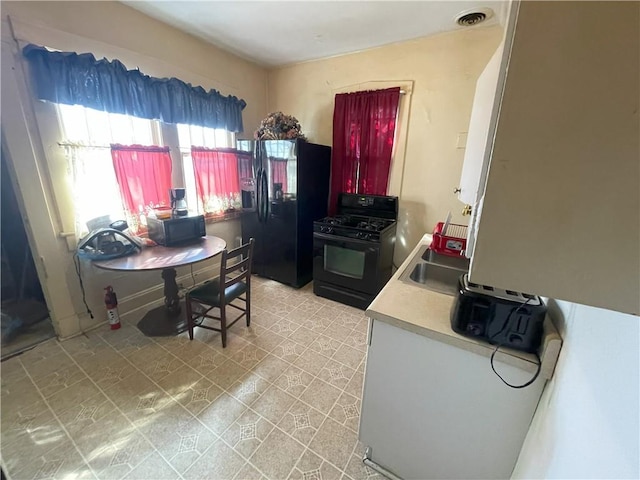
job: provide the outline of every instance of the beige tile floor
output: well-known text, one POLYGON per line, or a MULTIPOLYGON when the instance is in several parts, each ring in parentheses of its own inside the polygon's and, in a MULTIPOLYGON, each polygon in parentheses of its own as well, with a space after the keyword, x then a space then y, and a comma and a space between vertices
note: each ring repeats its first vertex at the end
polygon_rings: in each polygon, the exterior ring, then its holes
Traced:
POLYGON ((147 338, 135 328, 136 318, 130 318, 117 332, 104 327, 64 342, 51 341, 1 364, 1 455, 3 468, 10 479, 249 479, 354 480, 378 477, 361 463, 363 447, 357 439, 366 346, 367 319, 361 311, 313 295, 310 284, 300 291, 254 276, 252 325, 249 329, 241 320, 230 329, 227 348, 222 350, 219 333, 197 328, 195 341, 190 342, 186 333, 173 338, 147 338))

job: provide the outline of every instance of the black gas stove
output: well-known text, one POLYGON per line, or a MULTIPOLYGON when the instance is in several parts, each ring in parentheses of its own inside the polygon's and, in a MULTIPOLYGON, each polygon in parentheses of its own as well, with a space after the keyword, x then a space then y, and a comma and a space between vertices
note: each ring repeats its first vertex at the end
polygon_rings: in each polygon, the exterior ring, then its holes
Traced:
POLYGON ((398 206, 398 197, 369 195, 341 194, 338 199, 337 214, 314 222, 314 293, 346 304, 365 309, 390 278, 392 273, 392 260, 395 241, 398 206))
POLYGON ((354 238, 375 242, 379 240, 381 235, 386 230, 395 226, 395 220, 373 217, 354 215, 339 215, 331 217, 326 217, 318 221, 314 222, 314 232, 332 234, 343 237, 354 238))

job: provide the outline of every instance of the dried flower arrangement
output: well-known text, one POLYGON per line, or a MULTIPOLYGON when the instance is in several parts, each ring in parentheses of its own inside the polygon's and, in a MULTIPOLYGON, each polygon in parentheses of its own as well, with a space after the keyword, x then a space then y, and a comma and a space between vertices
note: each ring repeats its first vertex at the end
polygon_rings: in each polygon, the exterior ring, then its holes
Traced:
POLYGON ((294 117, 278 111, 269 114, 266 118, 262 120, 259 127, 254 133, 254 138, 258 140, 291 139, 299 138, 305 140, 307 139, 302 133, 299 121, 294 117))

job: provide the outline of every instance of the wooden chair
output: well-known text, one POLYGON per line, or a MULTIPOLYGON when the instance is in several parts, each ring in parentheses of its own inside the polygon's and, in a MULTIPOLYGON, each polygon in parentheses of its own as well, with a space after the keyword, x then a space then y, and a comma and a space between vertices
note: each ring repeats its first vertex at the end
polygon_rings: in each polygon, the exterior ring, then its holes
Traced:
POLYGON ((248 243, 230 251, 224 250, 221 255, 220 277, 191 290, 186 295, 186 306, 189 336, 193 341, 193 331, 195 326, 215 331, 221 332, 223 348, 226 347, 227 329, 244 316, 246 316, 246 325, 250 326, 251 291, 250 287, 251 275, 251 264, 254 241, 252 237, 248 243), (232 307, 243 312, 230 322, 227 322, 226 307, 232 307), (209 318, 220 322, 220 329, 203 323, 209 318), (220 309, 220 315, 216 317, 208 312, 216 308, 220 309), (231 302, 236 299, 245 302, 244 308, 231 302), (239 257, 241 258, 233 263, 229 261, 239 257))

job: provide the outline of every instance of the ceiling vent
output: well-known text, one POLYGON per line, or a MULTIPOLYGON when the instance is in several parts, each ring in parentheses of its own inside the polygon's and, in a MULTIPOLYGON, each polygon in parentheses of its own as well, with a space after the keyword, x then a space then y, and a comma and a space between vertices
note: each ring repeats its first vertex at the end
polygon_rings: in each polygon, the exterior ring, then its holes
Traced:
POLYGON ((478 24, 492 17, 494 12, 488 8, 481 8, 468 10, 462 12, 456 16, 455 20, 457 24, 464 27, 473 26, 478 24))

